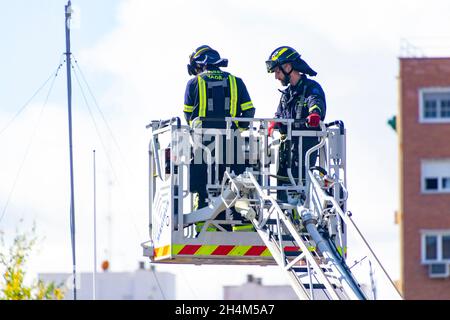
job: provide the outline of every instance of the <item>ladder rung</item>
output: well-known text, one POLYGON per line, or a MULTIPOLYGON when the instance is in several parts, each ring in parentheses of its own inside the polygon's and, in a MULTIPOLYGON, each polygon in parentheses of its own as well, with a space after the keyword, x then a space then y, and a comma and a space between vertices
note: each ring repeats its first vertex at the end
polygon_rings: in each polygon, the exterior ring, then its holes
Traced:
POLYGON ((284 251, 285 256, 294 257, 299 255, 303 252, 299 251, 284 251))
MULTIPOLYGON (((313 289, 326 289, 325 285, 316 283, 313 283, 313 289)), ((308 283, 303 283, 303 286, 307 289, 311 288, 310 287, 310 284, 308 283)), ((332 284, 332 287, 335 289, 337 289, 337 286, 334 284, 332 284)))
MULTIPOLYGON (((295 240, 293 236, 289 235, 282 235, 282 236, 281 240, 284 241, 293 241, 295 240)), ((274 239, 278 241, 279 239, 278 235, 274 234, 273 237, 274 235, 274 239)))
POLYGON ((277 220, 275 219, 268 219, 266 223, 268 225, 275 225, 277 224, 277 220))
MULTIPOLYGON (((308 268, 306 267, 292 267, 292 270, 297 273, 306 273, 308 272, 308 268)), ((330 272, 333 270, 329 269, 323 267, 321 268, 324 273, 326 272, 330 272)))

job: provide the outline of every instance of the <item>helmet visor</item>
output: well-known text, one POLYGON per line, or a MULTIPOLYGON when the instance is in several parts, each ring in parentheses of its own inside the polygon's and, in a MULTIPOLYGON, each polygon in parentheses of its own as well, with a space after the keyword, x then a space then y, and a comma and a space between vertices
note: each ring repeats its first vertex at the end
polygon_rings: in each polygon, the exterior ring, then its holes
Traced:
POLYGON ((279 65, 279 62, 278 61, 268 60, 267 59, 266 64, 267 72, 269 73, 273 73, 275 68, 279 65))

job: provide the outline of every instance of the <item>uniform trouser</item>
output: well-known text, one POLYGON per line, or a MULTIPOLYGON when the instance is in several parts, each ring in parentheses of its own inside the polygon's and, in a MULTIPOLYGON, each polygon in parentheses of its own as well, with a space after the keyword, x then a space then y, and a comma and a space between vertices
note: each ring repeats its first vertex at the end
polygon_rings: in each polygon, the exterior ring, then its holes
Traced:
MULTIPOLYGON (((293 140, 290 149, 286 141, 281 141, 279 152, 279 165, 277 175, 283 177, 283 178, 277 180, 277 186, 293 185, 289 180, 288 173, 289 164, 288 163, 289 151, 291 154, 291 166, 290 166, 292 175, 296 183, 298 183, 299 173, 299 166, 300 164, 298 160, 299 155, 298 148, 298 140, 293 140)), ((302 179, 301 183, 305 186, 305 162, 306 152, 314 146, 318 144, 318 138, 312 137, 304 137, 302 144, 302 162, 301 167, 302 179)), ((277 200, 285 202, 288 200, 287 193, 285 190, 277 190, 277 200)), ((311 167, 315 165, 318 152, 314 151, 310 156, 309 161, 309 166, 311 167)))
MULTIPOLYGON (((208 182, 208 168, 211 175, 211 182, 214 184, 216 180, 216 153, 219 159, 218 170, 218 182, 221 183, 225 172, 228 166, 230 168, 230 172, 233 172, 238 175, 244 172, 246 167, 245 163, 240 163, 242 159, 239 159, 238 154, 239 150, 238 149, 237 143, 234 143, 234 150, 227 150, 226 145, 226 139, 223 135, 221 138, 221 148, 220 152, 216 152, 215 148, 210 148, 213 160, 212 164, 208 166, 207 158, 204 153, 206 152, 200 148, 194 148, 194 156, 190 166, 190 191, 198 194, 198 209, 207 206, 206 200, 208 196, 206 186, 208 182), (227 163, 227 152, 233 152, 230 156, 231 163, 227 163)), ((208 142, 209 147, 215 141, 215 137, 212 137, 208 142)))

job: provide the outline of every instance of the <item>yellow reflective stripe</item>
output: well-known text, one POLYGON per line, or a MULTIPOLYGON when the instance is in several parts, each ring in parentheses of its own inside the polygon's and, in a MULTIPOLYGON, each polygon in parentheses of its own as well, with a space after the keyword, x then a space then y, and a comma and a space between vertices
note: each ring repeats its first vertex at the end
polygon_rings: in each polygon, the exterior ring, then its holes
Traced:
POLYGON ((231 117, 236 117, 237 111, 237 90, 236 79, 234 76, 230 75, 229 77, 230 83, 230 113, 231 117))
POLYGON ((202 245, 195 253, 194 255, 211 255, 218 246, 219 245, 202 245))
POLYGON ((156 248, 153 250, 155 251, 154 253, 155 257, 160 257, 169 255, 170 251, 170 249, 171 245, 165 245, 167 246, 156 248))
POLYGON ((236 246, 226 255, 229 256, 242 256, 253 246, 236 246))
POLYGON ((253 225, 251 224, 245 224, 247 225, 243 225, 233 226, 232 230, 234 231, 251 230, 253 229, 253 225))
MULTIPOLYGON (((233 75, 229 75, 230 87, 230 116, 232 117, 236 117, 237 113, 237 103, 238 97, 236 79, 233 75)), ((239 127, 238 121, 234 121, 235 124, 238 129, 239 127)))
POLYGON ((195 53, 194 57, 192 58, 195 58, 199 56, 203 51, 211 49, 208 47, 206 47, 202 49, 195 53))
MULTIPOLYGON (((199 222, 195 224, 196 226, 196 232, 200 232, 202 230, 203 226, 206 223, 204 222, 199 222)), ((214 225, 210 224, 209 224, 206 231, 209 232, 213 232, 217 231, 217 229, 214 225)))
POLYGON ((321 111, 320 107, 319 107, 316 105, 312 106, 309 110, 309 114, 310 113, 315 110, 318 109, 320 113, 321 111))
POLYGON ((248 110, 249 109, 253 108, 253 106, 252 101, 251 101, 241 104, 241 110, 244 111, 248 110))
POLYGON ((199 99, 199 116, 202 117, 206 117, 206 84, 204 79, 200 76, 198 76, 199 99))
POLYGON ((342 250, 342 247, 338 246, 337 249, 338 253, 342 256, 342 251, 344 251, 345 256, 347 253, 347 247, 344 247, 344 250, 342 250))
POLYGON ((287 49, 288 48, 284 48, 282 49, 274 56, 273 56, 271 60, 274 61, 278 59, 287 49))
POLYGON ((286 57, 286 59, 290 57, 295 54, 297 53, 295 51, 293 52, 286 57))
POLYGON ((173 255, 177 255, 185 246, 184 244, 173 244, 172 247, 172 253, 173 255))
POLYGON ((259 255, 262 256, 272 256, 268 248, 267 248, 259 255))
POLYGON ((192 112, 194 108, 194 106, 184 105, 184 112, 192 112))

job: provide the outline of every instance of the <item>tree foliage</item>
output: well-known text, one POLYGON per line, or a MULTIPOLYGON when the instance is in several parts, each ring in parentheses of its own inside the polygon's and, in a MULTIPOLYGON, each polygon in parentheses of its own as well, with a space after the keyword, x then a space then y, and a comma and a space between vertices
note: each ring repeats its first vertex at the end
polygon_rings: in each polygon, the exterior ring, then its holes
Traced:
POLYGON ((61 285, 57 285, 53 282, 49 283, 45 283, 40 280, 34 281, 30 286, 25 283, 26 268, 29 257, 37 242, 37 238, 35 235, 35 227, 33 227, 31 233, 17 233, 11 245, 8 248, 5 244, 4 234, 0 232, 0 271, 2 275, 0 279, 0 300, 35 300, 54 299, 61 300, 64 296, 64 292, 61 285))

